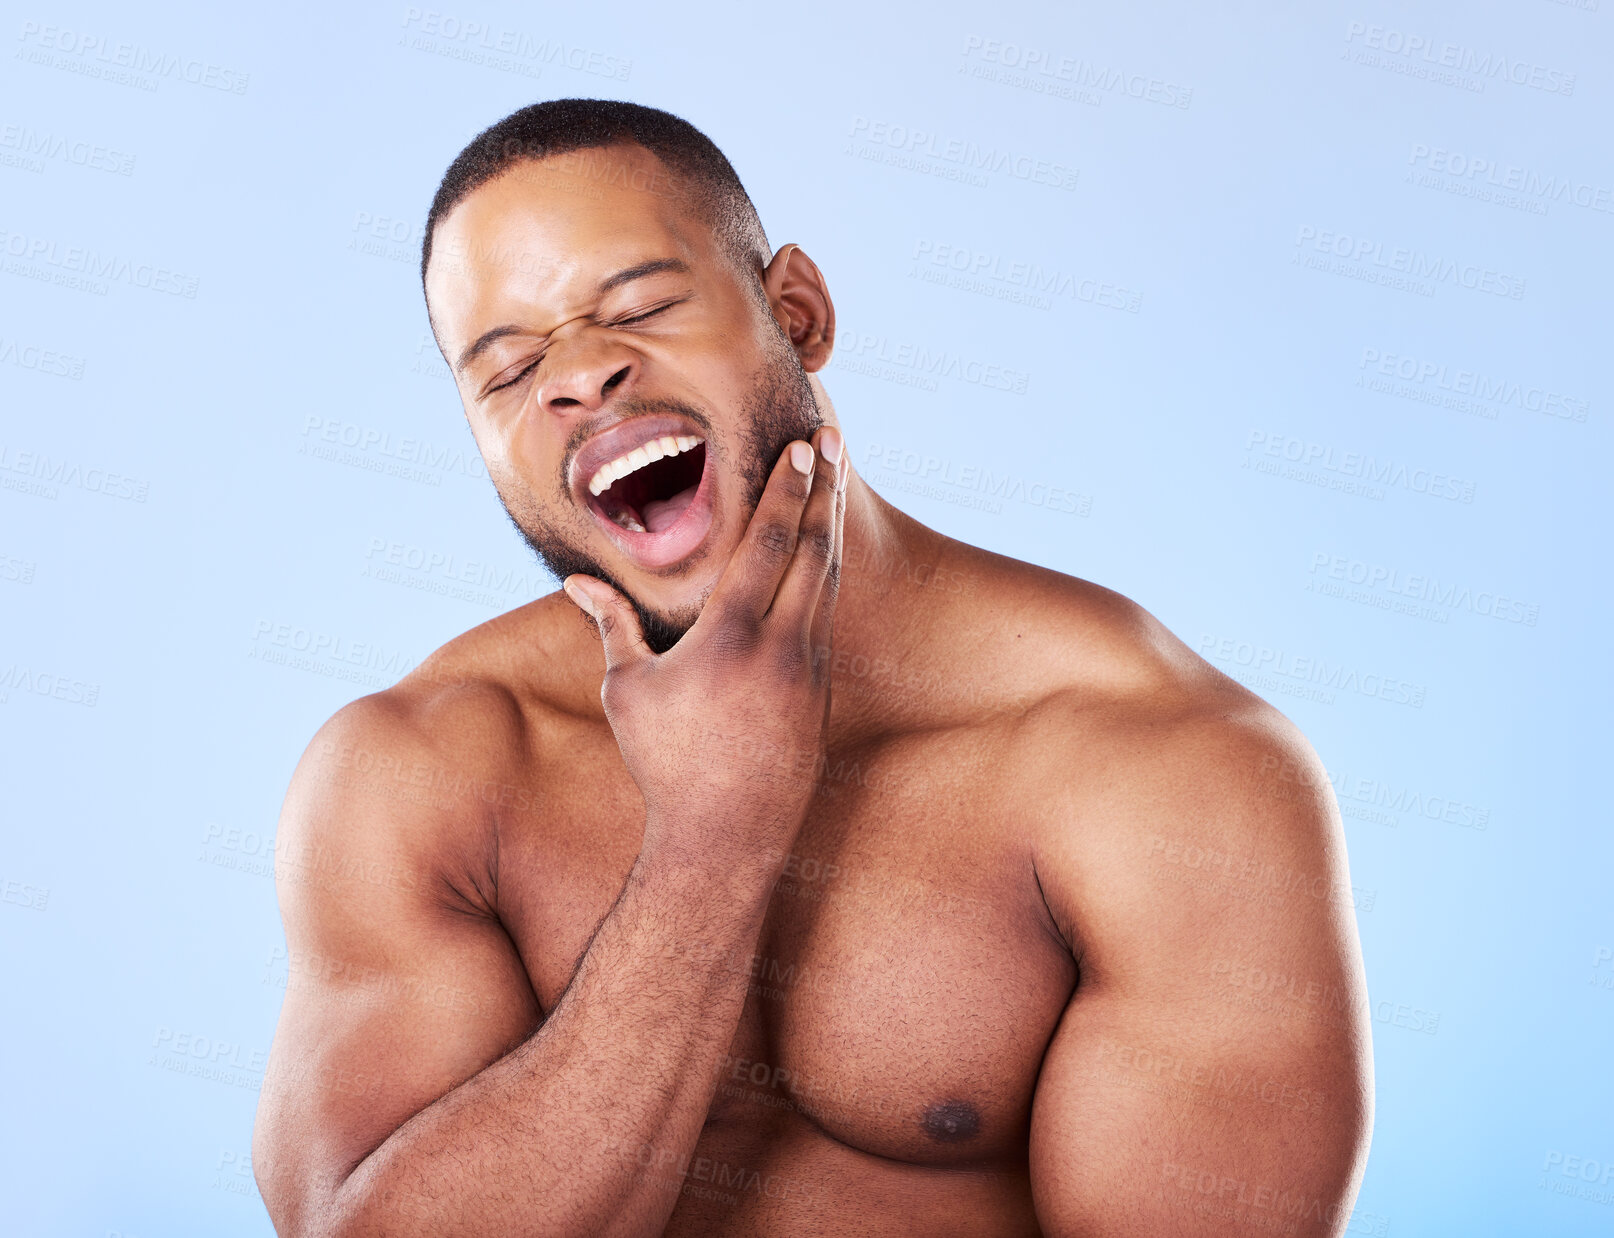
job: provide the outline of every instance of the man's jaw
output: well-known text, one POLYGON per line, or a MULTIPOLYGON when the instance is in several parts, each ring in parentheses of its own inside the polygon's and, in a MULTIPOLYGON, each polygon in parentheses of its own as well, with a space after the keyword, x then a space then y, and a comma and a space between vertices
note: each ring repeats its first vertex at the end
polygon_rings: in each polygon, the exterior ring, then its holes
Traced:
POLYGON ((654 573, 674 568, 698 550, 712 529, 714 506, 714 475, 707 431, 687 416, 667 412, 631 417, 589 438, 572 457, 567 484, 573 499, 634 567, 654 573))
POLYGON ((658 654, 668 651, 693 624, 699 615, 710 589, 697 589, 698 597, 674 605, 671 610, 664 612, 647 605, 627 583, 591 554, 583 550, 561 530, 547 523, 530 501, 517 504, 522 513, 521 518, 506 499, 506 489, 499 489, 501 504, 516 531, 556 580, 561 581, 574 574, 588 575, 605 582, 625 598, 636 612, 647 644, 658 654))

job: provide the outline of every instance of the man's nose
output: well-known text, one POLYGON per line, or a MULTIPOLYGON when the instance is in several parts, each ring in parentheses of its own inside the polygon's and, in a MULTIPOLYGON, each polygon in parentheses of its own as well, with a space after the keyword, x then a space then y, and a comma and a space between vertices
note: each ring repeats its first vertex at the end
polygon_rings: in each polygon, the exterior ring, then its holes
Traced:
POLYGON ((608 332, 583 329, 567 340, 553 340, 540 371, 544 377, 539 396, 541 408, 562 416, 596 411, 611 397, 625 395, 636 377, 639 358, 608 332))

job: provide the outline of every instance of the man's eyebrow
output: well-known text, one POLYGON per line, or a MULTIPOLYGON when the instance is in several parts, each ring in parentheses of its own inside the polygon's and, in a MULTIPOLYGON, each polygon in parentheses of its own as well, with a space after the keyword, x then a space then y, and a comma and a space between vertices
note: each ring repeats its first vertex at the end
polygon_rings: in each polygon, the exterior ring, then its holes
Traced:
POLYGON ((603 294, 634 280, 665 272, 689 273, 690 267, 678 258, 668 257, 647 261, 619 271, 603 280, 596 288, 597 294, 603 294))
MULTIPOLYGON (((596 295, 602 295, 631 281, 666 272, 689 273, 690 267, 678 258, 669 257, 650 260, 619 271, 609 276, 596 286, 596 295)), ((455 372, 461 372, 496 341, 510 335, 522 333, 526 329, 511 323, 487 330, 461 353, 455 364, 455 372)))
POLYGON ((523 333, 524 328, 510 323, 486 331, 461 353, 455 365, 456 372, 463 372, 467 366, 498 340, 507 336, 523 333))

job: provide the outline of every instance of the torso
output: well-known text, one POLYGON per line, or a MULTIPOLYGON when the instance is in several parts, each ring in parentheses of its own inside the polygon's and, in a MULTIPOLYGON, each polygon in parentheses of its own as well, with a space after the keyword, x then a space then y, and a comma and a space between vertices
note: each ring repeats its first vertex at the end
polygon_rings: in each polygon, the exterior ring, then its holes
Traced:
MULTIPOLYGON (((964 736, 906 743, 906 755, 831 754, 826 778, 778 885, 755 954, 730 961, 751 975, 743 1017, 725 1058, 704 1133, 685 1172, 687 1189, 668 1232, 801 1232, 799 1210, 855 1212, 858 1232, 879 1232, 872 1220, 889 1206, 892 1232, 946 1233, 963 1197, 978 1191, 1017 1199, 1019 1219, 1002 1233, 1033 1233, 1025 1159, 1030 1106, 1041 1056, 1074 985, 1075 969, 1041 906, 1029 864, 1014 851, 1009 817, 958 774, 949 749, 968 743, 964 736), (881 769, 871 788, 849 772, 855 766, 881 769), (935 1216, 917 1231, 913 1209, 923 1203, 935 1216)), ((539 1003, 547 1010, 557 1002, 594 927, 607 912, 638 852, 637 798, 624 773, 599 808, 598 784, 554 789, 560 802, 591 806, 588 818, 501 839, 500 913, 527 962, 539 1003)))
MULTIPOLYGON (((970 682, 926 672, 923 655, 908 655, 864 685, 848 675, 848 708, 887 696, 903 704, 831 749, 812 806, 776 889, 754 955, 730 961, 751 974, 744 1012, 725 1058, 712 1064, 718 1084, 700 1140, 687 1161, 666 1163, 644 1148, 645 1168, 683 1180, 668 1234, 1036 1234, 1027 1161, 1030 1112, 1043 1054, 1077 985, 1073 954, 1042 898, 1032 860, 1029 827, 1048 807, 1022 772, 1039 724, 1012 682, 970 682)), ((602 715, 586 707, 588 681, 558 690, 505 665, 500 677, 520 717, 523 740, 500 773, 526 808, 492 813, 497 872, 458 873, 462 883, 494 891, 494 909, 523 959, 538 1008, 552 1010, 639 853, 643 807, 602 715)), ((512 646, 517 623, 544 629, 527 648, 574 640, 579 622, 564 600, 545 600, 501 620, 503 649, 512 646)), ((461 846, 450 866, 475 863, 488 849, 461 846)))

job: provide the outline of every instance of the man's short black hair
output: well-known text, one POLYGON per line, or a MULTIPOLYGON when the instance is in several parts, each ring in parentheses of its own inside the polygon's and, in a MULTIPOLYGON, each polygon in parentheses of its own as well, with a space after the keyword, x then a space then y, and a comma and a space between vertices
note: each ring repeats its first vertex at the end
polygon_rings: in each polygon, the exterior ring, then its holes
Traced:
POLYGON ((637 143, 658 157, 674 179, 661 189, 687 195, 695 209, 709 219, 723 248, 743 266, 765 267, 771 252, 757 212, 731 164, 711 140, 685 120, 659 109, 616 100, 569 98, 535 103, 513 113, 476 136, 450 164, 433 198, 425 224, 421 261, 423 287, 431 256, 435 226, 467 195, 521 161, 540 160, 627 142, 637 143))

